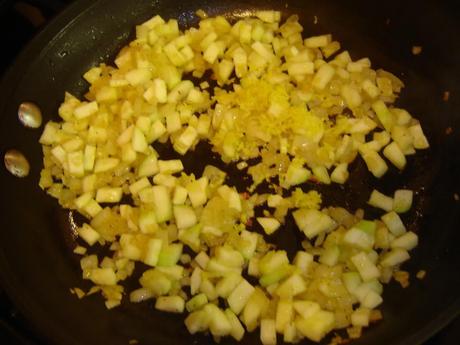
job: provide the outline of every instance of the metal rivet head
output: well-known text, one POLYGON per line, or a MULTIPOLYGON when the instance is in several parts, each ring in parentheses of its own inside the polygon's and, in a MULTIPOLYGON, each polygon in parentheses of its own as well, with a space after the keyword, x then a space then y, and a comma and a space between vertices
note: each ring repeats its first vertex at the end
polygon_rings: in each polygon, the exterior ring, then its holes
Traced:
POLYGON ((13 149, 6 152, 4 157, 4 161, 6 169, 13 175, 20 178, 28 176, 30 171, 30 167, 29 163, 23 154, 17 150, 13 149))
POLYGON ((18 111, 18 117, 20 121, 25 127, 32 128, 39 128, 42 123, 42 116, 40 108, 36 104, 29 102, 24 102, 20 104, 18 111))

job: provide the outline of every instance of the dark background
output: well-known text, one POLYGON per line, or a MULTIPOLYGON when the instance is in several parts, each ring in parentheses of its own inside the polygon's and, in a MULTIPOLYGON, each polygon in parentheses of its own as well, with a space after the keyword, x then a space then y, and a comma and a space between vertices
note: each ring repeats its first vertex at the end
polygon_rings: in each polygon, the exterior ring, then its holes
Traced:
MULTIPOLYGON (((0 31, 2 34, 2 47, 0 55, 0 76, 1 76, 24 46, 45 25, 47 21, 61 11, 71 0, 30 0, 24 1, 0 0, 0 31)), ((0 344, 17 345, 42 345, 31 331, 27 323, 16 310, 0 287, 0 344)), ((449 345, 460 344, 460 319, 457 319, 427 342, 425 345, 449 345)))

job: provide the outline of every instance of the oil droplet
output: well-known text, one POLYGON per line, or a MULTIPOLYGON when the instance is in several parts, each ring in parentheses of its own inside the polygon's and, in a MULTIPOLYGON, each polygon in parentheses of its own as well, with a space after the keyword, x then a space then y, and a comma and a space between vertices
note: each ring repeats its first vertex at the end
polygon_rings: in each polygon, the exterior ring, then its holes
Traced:
POLYGON ((25 157, 20 151, 13 149, 6 151, 4 158, 5 168, 14 176, 22 178, 28 175, 30 171, 30 167, 29 163, 25 157))
POLYGON ((32 128, 39 128, 42 123, 42 116, 41 111, 39 107, 33 103, 29 102, 24 102, 20 104, 18 111, 18 117, 20 121, 25 127, 32 128))

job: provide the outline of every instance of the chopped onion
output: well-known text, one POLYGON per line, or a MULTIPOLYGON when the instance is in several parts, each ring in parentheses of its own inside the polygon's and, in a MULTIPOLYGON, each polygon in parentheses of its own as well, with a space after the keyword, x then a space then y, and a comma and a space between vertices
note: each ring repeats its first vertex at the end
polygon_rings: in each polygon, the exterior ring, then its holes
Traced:
MULTIPOLYGON (((256 11, 253 18, 243 18, 231 24, 222 15, 212 18, 199 9, 200 26, 180 32, 178 20, 166 20, 156 16, 137 26, 135 40, 120 51, 113 66, 102 64, 91 69, 83 75, 91 85, 83 101, 67 93, 58 113, 63 122, 48 122, 40 138, 44 154, 44 165, 39 184, 63 206, 80 212, 88 221, 76 229, 78 237, 89 246, 109 244, 110 255, 100 259, 79 245, 73 252, 83 255, 80 262, 83 276, 95 285, 86 295, 101 291, 109 309, 120 305, 124 292, 122 281, 133 274, 136 261, 148 265, 139 280, 140 287, 129 294, 129 300, 136 303, 155 298, 155 309, 173 313, 189 312, 184 324, 191 334, 209 331, 216 340, 228 335, 240 341, 246 330, 250 332, 260 327, 260 340, 265 345, 276 345, 278 332, 288 342, 296 343, 305 337, 317 343, 333 329, 346 328, 353 337, 369 324, 383 300, 381 282, 388 282, 418 243, 418 235, 406 229, 398 214, 409 211, 413 201, 413 191, 397 189, 393 198, 374 190, 367 203, 388 212, 378 220, 365 220, 363 211, 353 214, 339 207, 321 208, 321 195, 315 191, 304 192, 299 186, 309 182, 345 184, 352 172, 349 168, 359 153, 372 175, 380 179, 389 169, 386 159, 401 171, 408 163, 405 156, 430 146, 419 122, 406 111, 392 106, 404 84, 395 76, 382 70, 372 70, 369 58, 354 60, 330 34, 302 38, 303 29, 295 15, 281 23, 281 11, 256 11), (201 176, 189 175, 181 158, 165 157, 154 149, 169 141, 179 157, 190 154, 200 141, 207 141, 224 162, 233 162, 239 170, 251 176, 254 184, 243 193, 226 183, 226 173, 217 167, 206 166, 201 176), (282 230, 289 219, 289 210, 306 240, 291 262, 284 250, 277 250, 259 233, 252 231, 251 224, 256 220, 267 236, 282 230), (274 193, 259 195, 253 192, 260 183, 279 180, 274 193), (210 82, 195 83, 192 78, 200 79, 211 72, 217 86, 211 89, 210 82), (256 279, 253 284, 244 278, 245 273, 256 279), (255 207, 271 207, 257 214, 255 207), (299 185, 288 194, 285 190, 299 185)), ((73 289, 80 298, 86 294, 73 289)))

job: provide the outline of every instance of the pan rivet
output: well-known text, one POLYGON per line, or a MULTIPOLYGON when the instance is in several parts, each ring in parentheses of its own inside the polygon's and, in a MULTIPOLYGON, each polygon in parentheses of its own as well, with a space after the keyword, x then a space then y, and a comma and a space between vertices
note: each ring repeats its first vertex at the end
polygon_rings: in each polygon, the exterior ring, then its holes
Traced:
POLYGON ((33 103, 29 102, 24 102, 20 104, 18 111, 18 117, 20 121, 25 127, 34 128, 39 128, 42 123, 42 116, 41 111, 37 105, 33 103))
POLYGON ((20 178, 25 177, 29 174, 30 168, 29 163, 23 154, 17 150, 11 149, 6 152, 4 157, 4 161, 6 169, 13 175, 20 178))

